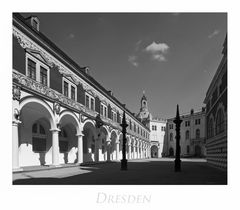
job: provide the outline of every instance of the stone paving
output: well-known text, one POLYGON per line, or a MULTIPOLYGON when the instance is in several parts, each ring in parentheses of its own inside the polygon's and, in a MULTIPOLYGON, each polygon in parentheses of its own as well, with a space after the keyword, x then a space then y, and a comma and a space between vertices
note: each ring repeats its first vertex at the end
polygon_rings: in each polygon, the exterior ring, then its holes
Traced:
POLYGON ((62 168, 47 170, 33 171, 17 173, 13 173, 13 184, 46 184, 51 185, 60 184, 67 185, 82 184, 89 185, 93 184, 108 185, 117 185, 121 184, 132 185, 187 185, 223 185, 227 184, 227 172, 214 168, 210 167, 204 159, 182 159, 182 172, 174 172, 174 159, 168 158, 160 158, 158 159, 132 160, 128 162, 128 171, 120 171, 120 162, 115 162, 98 164, 87 166, 81 166, 62 168))

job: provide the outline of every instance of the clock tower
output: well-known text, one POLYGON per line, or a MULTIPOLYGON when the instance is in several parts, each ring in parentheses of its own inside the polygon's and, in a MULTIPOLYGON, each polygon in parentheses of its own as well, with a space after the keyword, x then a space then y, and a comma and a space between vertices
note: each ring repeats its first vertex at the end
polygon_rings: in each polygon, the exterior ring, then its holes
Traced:
POLYGON ((137 116, 141 121, 143 123, 147 126, 149 124, 150 118, 150 114, 148 110, 148 104, 147 97, 145 95, 145 91, 143 91, 143 95, 141 99, 141 104, 140 111, 137 116))

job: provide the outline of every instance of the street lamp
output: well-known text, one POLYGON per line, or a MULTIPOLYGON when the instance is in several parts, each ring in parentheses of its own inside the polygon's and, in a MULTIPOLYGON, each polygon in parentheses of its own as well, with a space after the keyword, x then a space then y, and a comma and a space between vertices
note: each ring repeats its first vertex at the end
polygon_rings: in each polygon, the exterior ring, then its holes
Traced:
POLYGON ((121 170, 127 170, 127 166, 126 151, 126 129, 128 125, 126 122, 125 114, 125 110, 123 113, 122 125, 121 123, 120 125, 122 128, 123 139, 122 150, 122 157, 123 157, 121 161, 121 170))
POLYGON ((181 171, 181 167, 180 152, 180 126, 182 122, 181 118, 180 120, 179 111, 179 107, 177 104, 177 111, 176 116, 173 122, 175 123, 176 127, 176 138, 175 136, 176 140, 176 147, 175 164, 175 172, 179 172, 181 171))

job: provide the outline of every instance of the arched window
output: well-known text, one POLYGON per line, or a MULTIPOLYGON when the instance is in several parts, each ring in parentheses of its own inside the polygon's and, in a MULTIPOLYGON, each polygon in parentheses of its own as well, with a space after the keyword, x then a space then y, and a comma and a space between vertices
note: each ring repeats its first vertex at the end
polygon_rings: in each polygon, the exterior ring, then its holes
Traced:
POLYGON ((189 138, 189 130, 187 130, 185 134, 185 137, 187 141, 189 138))
POLYGON ((59 134, 59 149, 60 153, 64 153, 68 151, 68 146, 67 131, 66 133, 65 129, 62 128, 59 134))
POLYGON ((210 119, 208 125, 208 137, 210 138, 214 136, 214 132, 213 134, 214 130, 213 123, 213 119, 210 119))
POLYGON ((173 141, 173 133, 170 133, 170 141, 173 141))
POLYGON ((196 139, 199 139, 200 137, 200 129, 196 129, 196 139))
POLYGON ((219 109, 217 113, 216 122, 216 135, 223 132, 224 130, 224 119, 223 110, 221 109, 219 109))
POLYGON ((44 127, 39 123, 34 123, 32 127, 32 150, 35 152, 45 152, 46 150, 46 135, 44 127))

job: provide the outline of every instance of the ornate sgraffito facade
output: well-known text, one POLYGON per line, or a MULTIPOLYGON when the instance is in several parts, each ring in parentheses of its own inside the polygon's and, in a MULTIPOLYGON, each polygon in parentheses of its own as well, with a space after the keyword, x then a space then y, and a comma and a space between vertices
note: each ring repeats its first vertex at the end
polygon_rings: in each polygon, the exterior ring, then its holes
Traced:
MULTIPOLYGON (((205 128, 205 113, 206 115, 205 107, 203 107, 201 111, 194 111, 193 108, 189 114, 184 114, 180 116, 182 121, 180 129, 180 148, 181 146, 180 155, 183 157, 205 157, 206 155, 206 149, 205 145, 206 141, 205 128)), ((176 138, 175 140, 176 133, 175 129, 174 118, 171 118, 167 120, 166 129, 166 133, 163 152, 165 157, 166 156, 173 156, 175 155, 176 147, 176 138)))
POLYGON ((150 157, 150 130, 111 94, 95 80, 88 75, 88 68, 79 66, 58 48, 46 37, 37 30, 30 24, 19 14, 13 14, 13 68, 12 72, 13 86, 12 96, 13 102, 12 130, 13 134, 13 169, 16 170, 24 166, 39 165, 57 165, 72 163, 80 164, 84 162, 120 160, 122 147, 121 127, 120 125, 124 109, 126 112, 127 123, 132 125, 127 128, 127 155, 128 159, 139 158, 146 158, 150 157), (96 115, 100 115, 104 125, 100 128, 96 128, 96 115))
POLYGON ((224 47, 222 52, 223 56, 221 61, 215 74, 208 89, 204 102, 206 105, 206 125, 207 131, 206 129, 207 137, 206 143, 207 155, 207 161, 210 165, 227 170, 227 36, 226 36, 223 47, 224 47))

